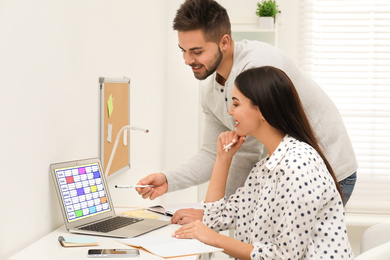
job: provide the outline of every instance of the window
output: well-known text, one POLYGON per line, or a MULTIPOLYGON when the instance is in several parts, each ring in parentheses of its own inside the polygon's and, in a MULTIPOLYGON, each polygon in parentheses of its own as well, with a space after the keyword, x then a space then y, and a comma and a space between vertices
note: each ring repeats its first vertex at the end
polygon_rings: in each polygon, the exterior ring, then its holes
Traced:
POLYGON ((358 172, 358 180, 353 194, 347 206, 347 211, 360 212, 390 213, 390 0, 301 0, 300 30, 300 66, 313 77, 334 101, 342 116, 353 144, 359 165, 358 172))

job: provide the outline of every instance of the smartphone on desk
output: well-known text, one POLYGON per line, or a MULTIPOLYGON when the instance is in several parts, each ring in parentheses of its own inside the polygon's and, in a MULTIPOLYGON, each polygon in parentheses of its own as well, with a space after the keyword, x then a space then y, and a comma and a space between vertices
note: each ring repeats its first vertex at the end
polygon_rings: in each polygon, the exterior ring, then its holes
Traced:
POLYGON ((88 252, 88 257, 93 258, 118 258, 135 257, 139 256, 139 250, 137 249, 89 249, 88 252))

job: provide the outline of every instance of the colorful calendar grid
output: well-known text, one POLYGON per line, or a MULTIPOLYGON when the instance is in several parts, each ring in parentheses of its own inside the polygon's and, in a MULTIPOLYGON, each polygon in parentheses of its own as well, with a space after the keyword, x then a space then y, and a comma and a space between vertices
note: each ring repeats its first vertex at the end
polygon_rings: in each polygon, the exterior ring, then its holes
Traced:
POLYGON ((57 170, 56 172, 59 184, 68 218, 69 222, 82 218, 107 211, 111 210, 110 209, 99 168, 98 164, 93 164, 75 168, 69 168, 57 170))

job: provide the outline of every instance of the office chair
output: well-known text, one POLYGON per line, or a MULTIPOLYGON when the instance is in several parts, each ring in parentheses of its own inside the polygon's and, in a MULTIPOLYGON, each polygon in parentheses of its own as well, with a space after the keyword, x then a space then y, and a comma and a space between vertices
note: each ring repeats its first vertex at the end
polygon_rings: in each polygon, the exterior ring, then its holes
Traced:
POLYGON ((360 254, 354 260, 390 260, 390 223, 382 223, 373 226, 367 229, 363 234, 361 239, 360 254))
POLYGON ((387 243, 377 246, 366 251, 357 256, 354 260, 389 260, 390 258, 390 242, 387 242, 387 243))
POLYGON ((366 229, 362 236, 361 241, 360 249, 360 253, 364 253, 365 251, 370 250, 370 249, 383 244, 387 242, 390 242, 390 223, 381 223, 370 227, 366 229))

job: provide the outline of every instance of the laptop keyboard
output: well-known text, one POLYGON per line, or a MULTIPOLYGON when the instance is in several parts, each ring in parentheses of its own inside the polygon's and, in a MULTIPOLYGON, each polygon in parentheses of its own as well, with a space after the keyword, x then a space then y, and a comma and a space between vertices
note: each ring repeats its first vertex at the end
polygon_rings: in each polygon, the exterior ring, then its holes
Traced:
POLYGON ((79 228, 83 230, 84 230, 100 232, 106 233, 126 226, 142 221, 143 219, 124 217, 117 216, 117 217, 106 220, 86 226, 79 228))

